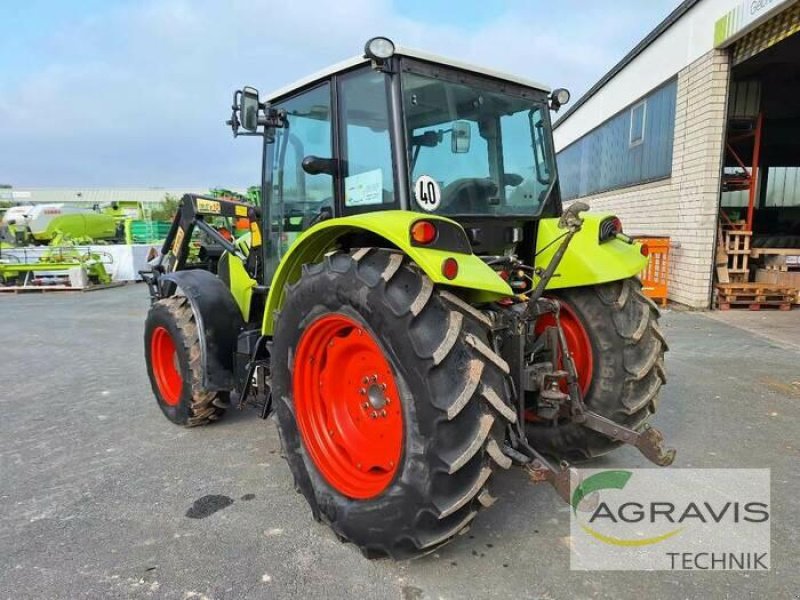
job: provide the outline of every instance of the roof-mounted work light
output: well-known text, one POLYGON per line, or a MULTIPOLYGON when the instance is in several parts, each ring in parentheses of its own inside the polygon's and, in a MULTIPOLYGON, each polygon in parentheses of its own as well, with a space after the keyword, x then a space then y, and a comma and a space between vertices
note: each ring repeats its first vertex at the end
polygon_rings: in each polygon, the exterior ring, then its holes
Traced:
POLYGON ((550 95, 550 108, 557 112, 561 106, 567 104, 569 101, 571 96, 569 91, 564 88, 556 88, 550 95))
POLYGON ((395 45, 389 38, 383 37, 374 37, 367 41, 364 50, 365 56, 377 63, 381 64, 393 56, 395 51, 395 45))

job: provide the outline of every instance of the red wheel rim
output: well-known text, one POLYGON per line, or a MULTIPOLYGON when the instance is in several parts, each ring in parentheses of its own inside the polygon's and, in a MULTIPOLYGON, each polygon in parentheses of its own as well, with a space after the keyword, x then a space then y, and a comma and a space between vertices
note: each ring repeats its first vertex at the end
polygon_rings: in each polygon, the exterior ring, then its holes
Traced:
POLYGON ((303 332, 297 348, 293 378, 293 400, 296 419, 305 448, 319 471, 329 484, 344 495, 356 499, 368 499, 380 494, 392 481, 398 468, 403 444, 403 419, 398 389, 391 367, 384 353, 372 335, 353 319, 339 314, 331 314, 318 318, 303 332))
POLYGON ((151 339, 151 350, 150 357, 153 374, 160 394, 165 403, 171 406, 179 404, 183 381, 179 369, 177 368, 178 358, 175 345, 171 335, 165 327, 159 325, 153 332, 151 339))
MULTIPOLYGON (((560 322, 565 335, 568 349, 574 361, 578 377, 578 382, 584 397, 588 394, 593 374, 593 358, 592 345, 588 333, 577 315, 571 307, 563 301, 559 301, 560 307, 560 322)), ((555 319, 551 313, 537 319, 535 330, 536 335, 540 335, 548 327, 555 326, 555 319)), ((557 360, 558 368, 564 367, 560 355, 557 360)))

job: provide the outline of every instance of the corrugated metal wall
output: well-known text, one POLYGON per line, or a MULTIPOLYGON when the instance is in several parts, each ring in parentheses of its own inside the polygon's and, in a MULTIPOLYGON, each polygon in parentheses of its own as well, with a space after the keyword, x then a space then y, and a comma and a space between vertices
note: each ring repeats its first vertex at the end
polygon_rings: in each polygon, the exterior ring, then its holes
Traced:
POLYGON ((754 118, 758 115, 761 104, 761 83, 756 80, 747 80, 743 81, 736 81, 731 83, 728 106, 728 118, 754 118))
POLYGON ((613 117, 566 148, 558 154, 558 165, 561 182, 562 196, 566 200, 667 177, 671 173, 675 120, 675 109, 677 81, 671 80, 613 117), (637 143, 632 140, 631 133, 635 129, 633 120, 641 116, 641 104, 644 103, 644 139, 637 143))
MULTIPOLYGON (((781 207, 795 207, 800 206, 800 167, 769 167, 760 169, 760 176, 767 176, 766 193, 762 207, 768 208, 781 207)), ((722 207, 741 208, 748 206, 748 191, 725 192, 722 196, 722 207)))
POLYGON ((800 206, 800 168, 796 167, 771 167, 768 169, 766 193, 764 204, 765 207, 789 207, 800 206))

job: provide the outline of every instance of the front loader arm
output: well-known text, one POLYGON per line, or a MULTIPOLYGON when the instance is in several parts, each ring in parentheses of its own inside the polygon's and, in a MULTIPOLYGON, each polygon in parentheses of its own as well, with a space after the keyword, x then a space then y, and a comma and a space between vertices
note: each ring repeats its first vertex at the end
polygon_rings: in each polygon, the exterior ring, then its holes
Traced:
POLYGON ((199 227, 230 253, 236 255, 242 254, 234 244, 205 222, 205 217, 225 217, 235 219, 240 218, 249 219, 251 226, 251 247, 261 246, 261 236, 258 227, 259 218, 257 209, 251 205, 238 201, 186 193, 182 198, 170 229, 161 249, 161 265, 165 256, 171 253, 175 261, 170 270, 177 271, 184 267, 188 256, 191 237, 195 227, 199 227))
POLYGON ((149 271, 139 271, 150 290, 151 302, 163 296, 159 279, 165 274, 184 270, 189 256, 192 236, 195 227, 199 228, 246 267, 246 273, 252 281, 258 279, 261 268, 261 254, 258 250, 262 243, 262 239, 259 222, 260 216, 258 209, 250 204, 226 199, 186 193, 181 199, 169 231, 162 246, 158 260, 149 271), (250 226, 249 245, 253 252, 244 252, 242 248, 206 222, 207 217, 224 217, 234 219, 248 219, 250 226))

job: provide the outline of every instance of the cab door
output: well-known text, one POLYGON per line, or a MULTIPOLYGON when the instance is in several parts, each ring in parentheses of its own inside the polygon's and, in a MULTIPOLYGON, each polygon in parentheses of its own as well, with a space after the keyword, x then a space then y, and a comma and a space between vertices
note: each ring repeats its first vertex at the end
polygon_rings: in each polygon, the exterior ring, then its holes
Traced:
POLYGON ((344 215, 381 210, 400 208, 395 188, 395 170, 393 165, 387 88, 389 82, 385 73, 365 67, 336 77, 338 92, 337 98, 340 138, 339 156, 344 215))
POLYGON ((281 259, 303 231, 322 218, 333 215, 335 198, 335 182, 332 175, 324 173, 310 175, 303 170, 302 161, 306 156, 331 157, 334 151, 332 130, 331 85, 327 81, 313 88, 274 103, 273 108, 286 110, 288 126, 275 130, 275 136, 266 155, 265 169, 269 191, 269 220, 265 248, 265 281, 270 281, 281 259))

